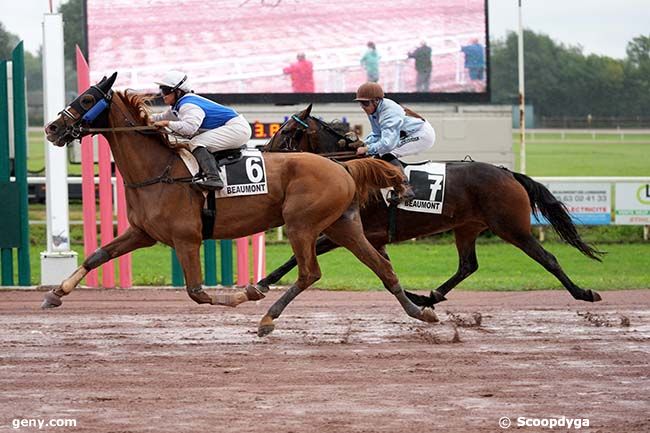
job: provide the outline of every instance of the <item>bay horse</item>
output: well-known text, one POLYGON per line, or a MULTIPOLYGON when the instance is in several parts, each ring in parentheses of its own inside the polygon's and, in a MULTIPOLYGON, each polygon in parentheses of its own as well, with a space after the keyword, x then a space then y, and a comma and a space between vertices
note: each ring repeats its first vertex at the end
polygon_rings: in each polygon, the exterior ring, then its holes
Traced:
MULTIPOLYGON (((597 292, 580 288, 567 276, 554 256, 543 248, 531 232, 530 211, 542 213, 562 239, 588 257, 598 261, 602 253, 582 240, 563 203, 556 199, 546 187, 525 175, 486 163, 470 161, 447 162, 446 173, 444 210, 442 215, 408 211, 397 208, 395 212, 395 232, 391 233, 389 226, 389 208, 381 197, 372 198, 360 213, 366 237, 381 254, 388 259, 385 244, 446 232, 453 231, 459 258, 457 272, 427 296, 405 292, 416 305, 433 307, 436 303, 446 300, 445 295, 458 284, 477 270, 476 239, 484 231, 488 229, 504 240, 516 246, 556 277, 575 299, 592 302, 600 301, 601 297, 597 292)), ((313 152, 332 157, 347 159, 355 158, 355 145, 339 125, 327 123, 311 115, 311 104, 306 109, 291 116, 264 147, 266 152, 313 152)), ((258 290, 266 290, 295 266, 295 256, 257 283, 258 290)), ((323 236, 317 242, 317 255, 339 247, 335 240, 323 236)))
MULTIPOLYGON (((125 180, 127 213, 130 226, 124 233, 91 254, 76 271, 59 286, 46 294, 42 307, 49 308, 61 305, 63 296, 68 295, 88 272, 106 262, 131 251, 160 242, 175 248, 184 273, 188 295, 196 303, 233 306, 245 301, 261 299, 264 295, 250 286, 242 292, 212 296, 205 292, 202 286, 200 251, 203 238, 201 213, 205 200, 204 194, 192 188, 190 173, 164 135, 150 125, 147 98, 132 92, 115 91, 111 89, 116 77, 115 73, 109 78, 105 78, 79 96, 45 127, 47 139, 55 145, 62 146, 81 136, 102 132, 107 139, 116 165, 125 180)), ((210 238, 230 239, 242 237, 284 225, 299 268, 298 280, 272 305, 258 326, 258 336, 266 335, 274 329, 274 322, 292 299, 320 278, 321 272, 315 255, 315 243, 320 233, 325 233, 338 244, 346 247, 378 276, 384 285, 396 298, 409 316, 428 322, 438 321, 432 309, 418 307, 407 298, 390 263, 376 251, 364 236, 360 219, 359 208, 372 190, 390 185, 397 186, 404 180, 400 171, 381 161, 356 161, 343 165, 314 154, 279 154, 267 153, 263 156, 267 174, 268 194, 219 198, 216 222, 208 232, 210 238)))

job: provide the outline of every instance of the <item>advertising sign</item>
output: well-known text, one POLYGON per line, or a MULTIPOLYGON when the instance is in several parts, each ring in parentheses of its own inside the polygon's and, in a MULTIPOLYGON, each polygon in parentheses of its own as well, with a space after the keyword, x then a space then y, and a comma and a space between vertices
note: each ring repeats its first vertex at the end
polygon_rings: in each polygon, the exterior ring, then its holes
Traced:
MULTIPOLYGON (((553 193, 556 198, 564 203, 571 215, 572 220, 574 224, 591 225, 606 225, 611 223, 611 184, 607 183, 548 183, 544 185, 553 193)), ((545 225, 549 222, 539 214, 539 219, 532 215, 532 224, 539 225, 545 225)))
POLYGON ((615 223, 625 225, 650 225, 650 183, 616 183, 615 192, 615 223))

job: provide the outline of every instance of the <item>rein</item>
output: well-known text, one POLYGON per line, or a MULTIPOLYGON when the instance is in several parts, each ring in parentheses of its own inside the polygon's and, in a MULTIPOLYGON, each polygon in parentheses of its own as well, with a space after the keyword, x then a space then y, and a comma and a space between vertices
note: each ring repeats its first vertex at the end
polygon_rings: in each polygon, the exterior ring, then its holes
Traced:
MULTIPOLYGON (((144 125, 140 126, 126 126, 122 127, 100 128, 88 128, 82 127, 79 129, 83 132, 86 132, 91 134, 105 132, 113 132, 136 131, 155 131, 153 130, 159 131, 157 127, 153 126, 144 125)), ((129 119, 126 120, 131 123, 129 119)))
POLYGON ((342 151, 338 152, 322 153, 316 155, 322 156, 328 158, 345 158, 349 157, 351 160, 353 157, 357 157, 356 152, 357 151, 342 151))
POLYGON ((124 185, 129 188, 135 189, 159 183, 169 184, 180 183, 191 183, 195 180, 194 176, 174 178, 169 175, 173 165, 174 160, 177 155, 173 153, 168 160, 167 165, 162 174, 156 177, 142 182, 136 183, 130 183, 124 182, 124 185))

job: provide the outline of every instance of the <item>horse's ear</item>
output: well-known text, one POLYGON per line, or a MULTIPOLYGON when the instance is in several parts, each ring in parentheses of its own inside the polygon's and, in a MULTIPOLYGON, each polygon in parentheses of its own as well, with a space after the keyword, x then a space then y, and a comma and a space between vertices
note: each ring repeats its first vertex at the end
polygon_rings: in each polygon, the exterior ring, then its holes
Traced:
POLYGON ((101 87, 104 92, 108 92, 112 87, 117 77, 117 72, 115 72, 103 83, 102 83, 101 87))
POLYGON ((312 107, 313 104, 309 104, 309 106, 303 111, 302 116, 304 118, 308 117, 310 115, 312 107))

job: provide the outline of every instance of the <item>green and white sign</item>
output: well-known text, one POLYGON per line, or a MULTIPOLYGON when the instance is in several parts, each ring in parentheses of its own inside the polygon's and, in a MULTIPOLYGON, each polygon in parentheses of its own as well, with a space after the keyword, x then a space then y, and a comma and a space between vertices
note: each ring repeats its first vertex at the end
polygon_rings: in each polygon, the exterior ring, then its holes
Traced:
POLYGON ((616 183, 615 190, 615 223, 627 225, 650 225, 650 183, 616 183))

